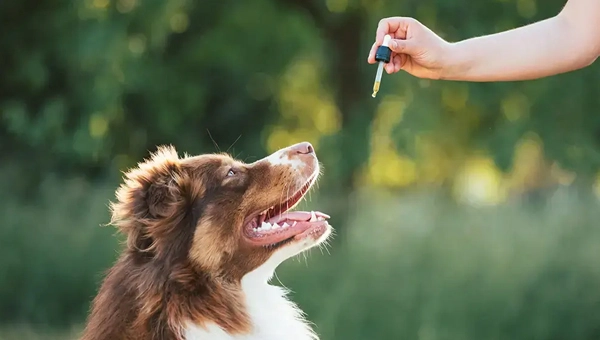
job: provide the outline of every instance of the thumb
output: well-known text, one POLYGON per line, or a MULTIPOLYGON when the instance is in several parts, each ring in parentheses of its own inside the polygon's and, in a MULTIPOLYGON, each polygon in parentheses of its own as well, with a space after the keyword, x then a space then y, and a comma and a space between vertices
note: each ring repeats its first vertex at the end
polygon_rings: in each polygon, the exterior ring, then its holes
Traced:
POLYGON ((412 41, 400 39, 392 39, 389 43, 389 47, 393 52, 398 53, 409 54, 409 55, 415 52, 416 50, 414 43, 412 41))

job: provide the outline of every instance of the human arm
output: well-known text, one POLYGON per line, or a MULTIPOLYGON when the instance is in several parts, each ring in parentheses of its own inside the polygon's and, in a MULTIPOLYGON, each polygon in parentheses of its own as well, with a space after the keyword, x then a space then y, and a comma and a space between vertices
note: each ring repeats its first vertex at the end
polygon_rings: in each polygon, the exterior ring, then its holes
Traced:
POLYGON ((369 62, 374 63, 374 52, 387 33, 394 38, 389 46, 393 50, 392 62, 385 67, 388 73, 397 72, 401 69, 418 77, 425 78, 471 81, 512 81, 534 79, 570 71, 584 67, 592 63, 600 53, 600 6, 600 0, 569 0, 561 12, 554 17, 509 31, 473 38, 454 43, 448 43, 413 18, 388 18, 381 21, 377 30, 376 41, 369 56, 369 62))
POLYGON ((441 79, 475 81, 512 81, 536 79, 571 71, 585 67, 594 62, 600 53, 600 0, 569 0, 561 12, 554 17, 515 29, 490 35, 474 38, 451 44, 449 48, 449 65, 441 75, 441 79))

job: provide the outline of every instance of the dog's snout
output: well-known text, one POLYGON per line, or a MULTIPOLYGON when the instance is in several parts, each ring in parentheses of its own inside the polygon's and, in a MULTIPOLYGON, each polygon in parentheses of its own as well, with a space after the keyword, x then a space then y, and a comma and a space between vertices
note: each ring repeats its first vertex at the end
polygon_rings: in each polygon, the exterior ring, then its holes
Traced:
POLYGON ((301 142, 279 150, 267 157, 257 162, 262 162, 263 160, 270 163, 273 166, 277 166, 282 165, 291 166, 298 169, 305 168, 309 171, 314 167, 317 160, 315 149, 311 143, 307 142, 301 142))
POLYGON ((303 142, 294 145, 290 147, 290 153, 293 154, 312 154, 314 153, 314 149, 311 143, 307 142, 303 142))

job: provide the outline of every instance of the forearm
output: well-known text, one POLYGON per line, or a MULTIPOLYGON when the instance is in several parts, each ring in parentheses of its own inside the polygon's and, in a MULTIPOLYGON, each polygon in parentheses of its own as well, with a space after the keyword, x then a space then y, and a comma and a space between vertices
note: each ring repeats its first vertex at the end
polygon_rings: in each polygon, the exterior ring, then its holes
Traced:
POLYGON ((449 64, 455 65, 443 71, 442 78, 449 80, 476 81, 514 81, 535 79, 566 72, 585 67, 594 61, 598 55, 595 44, 590 44, 577 33, 579 28, 566 18, 560 15, 552 18, 505 32, 474 38, 451 44, 449 48, 449 64))

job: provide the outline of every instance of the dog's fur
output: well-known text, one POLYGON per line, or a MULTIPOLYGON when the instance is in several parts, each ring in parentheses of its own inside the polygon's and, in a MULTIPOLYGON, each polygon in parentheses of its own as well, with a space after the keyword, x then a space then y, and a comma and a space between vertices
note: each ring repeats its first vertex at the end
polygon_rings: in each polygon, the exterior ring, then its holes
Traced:
POLYGON ((162 147, 148 159, 126 173, 125 182, 116 192, 117 201, 112 205, 112 222, 127 238, 126 246, 118 260, 109 271, 94 301, 82 340, 183 340, 220 339, 309 340, 317 337, 294 304, 285 298, 285 290, 267 283, 275 269, 282 261, 324 241, 332 231, 328 224, 317 232, 273 246, 257 246, 247 242, 243 235, 243 228, 249 217, 284 201, 304 186, 313 184, 319 172, 319 164, 311 146, 311 154, 297 154, 298 144, 251 164, 245 164, 221 153, 180 158, 173 147, 162 147))

